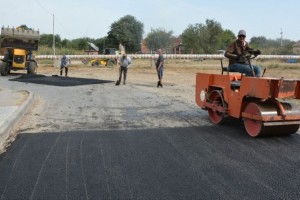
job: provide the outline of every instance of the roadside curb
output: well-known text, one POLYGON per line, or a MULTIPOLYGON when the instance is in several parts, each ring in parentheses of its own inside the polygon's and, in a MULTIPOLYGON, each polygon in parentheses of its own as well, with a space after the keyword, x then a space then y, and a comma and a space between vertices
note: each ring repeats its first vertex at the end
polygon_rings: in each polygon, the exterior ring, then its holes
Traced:
POLYGON ((14 129, 15 129, 17 125, 29 109, 32 103, 34 96, 32 92, 28 90, 25 91, 28 92, 28 95, 25 101, 14 111, 12 115, 8 117, 0 127, 0 149, 3 148, 3 144, 4 144, 6 140, 14 129))

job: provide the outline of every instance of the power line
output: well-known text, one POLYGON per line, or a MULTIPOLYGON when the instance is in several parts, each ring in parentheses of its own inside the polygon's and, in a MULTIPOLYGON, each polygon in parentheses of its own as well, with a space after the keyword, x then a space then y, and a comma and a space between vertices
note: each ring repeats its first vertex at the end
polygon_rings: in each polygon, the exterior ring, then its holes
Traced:
MULTIPOLYGON (((58 20, 57 16, 54 16, 53 12, 51 12, 44 6, 43 6, 39 0, 36 0, 36 1, 40 7, 44 10, 50 15, 53 17, 53 24, 55 19, 56 24, 58 21, 58 23, 64 30, 65 31, 70 35, 73 35, 65 25, 61 23, 59 19, 58 20)), ((54 27, 53 28, 54 30, 54 27)))
POLYGON ((73 35, 66 26, 62 23, 61 22, 57 17, 55 17, 56 23, 57 21, 61 28, 62 27, 64 30, 65 31, 70 35, 73 35))
POLYGON ((54 19, 54 14, 50 12, 49 11, 49 10, 44 7, 38 0, 36 0, 36 1, 40 7, 44 10, 50 15, 52 16, 53 24, 53 54, 55 57, 55 37, 54 26, 55 28, 54 19))
POLYGON ((47 9, 37 0, 36 1, 42 9, 46 11, 48 14, 53 15, 53 12, 51 12, 47 9))

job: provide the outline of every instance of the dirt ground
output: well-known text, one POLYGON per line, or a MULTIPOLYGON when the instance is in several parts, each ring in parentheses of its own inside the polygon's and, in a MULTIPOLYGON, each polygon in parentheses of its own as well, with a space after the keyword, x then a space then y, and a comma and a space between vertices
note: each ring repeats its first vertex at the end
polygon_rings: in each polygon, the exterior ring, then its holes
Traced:
MULTIPOLYGON (((163 82, 164 88, 156 88, 157 80, 158 80, 153 60, 143 59, 134 59, 132 65, 128 70, 127 84, 135 85, 136 86, 152 92, 160 92, 167 96, 171 96, 195 104, 194 98, 195 82, 196 73, 200 72, 221 74, 220 60, 190 60, 170 59, 165 61, 165 66, 163 82)), ((84 64, 79 60, 72 60, 68 76, 73 77, 92 78, 116 81, 118 77, 118 66, 107 67, 105 66, 92 66, 88 64, 84 64)), ((266 68, 265 76, 270 77, 282 77, 295 79, 300 79, 300 64, 288 64, 282 61, 254 61, 254 64, 260 65, 262 69, 266 68)), ((51 75, 59 75, 59 60, 55 60, 52 64, 48 64, 52 62, 39 61, 38 74, 51 75)), ((227 65, 226 60, 223 65, 227 65)))

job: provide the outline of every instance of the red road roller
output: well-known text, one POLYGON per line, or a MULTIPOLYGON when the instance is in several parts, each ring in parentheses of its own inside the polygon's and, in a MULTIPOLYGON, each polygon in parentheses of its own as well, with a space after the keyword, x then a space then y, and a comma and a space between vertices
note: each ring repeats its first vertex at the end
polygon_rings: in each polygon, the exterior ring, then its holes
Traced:
MULTIPOLYGON (((300 97, 300 79, 270 78, 272 77, 258 77, 244 76, 243 74, 227 72, 226 74, 223 74, 223 65, 222 68, 222 74, 216 74, 196 73, 196 88, 195 95, 197 105, 203 109, 208 111, 208 115, 211 122, 215 124, 221 124, 226 118, 231 117, 243 120, 245 129, 250 136, 254 137, 270 135, 289 135, 297 132, 300 125, 300 108, 295 103, 300 97)), ((250 68, 252 69, 250 60, 257 56, 250 53, 247 57, 250 64, 250 68)))

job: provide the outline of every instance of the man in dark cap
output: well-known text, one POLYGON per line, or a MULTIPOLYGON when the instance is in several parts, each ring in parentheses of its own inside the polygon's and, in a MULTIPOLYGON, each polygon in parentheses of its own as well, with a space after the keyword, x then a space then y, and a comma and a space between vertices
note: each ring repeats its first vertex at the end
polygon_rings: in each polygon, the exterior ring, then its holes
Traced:
MULTIPOLYGON (((247 76, 252 76, 253 74, 250 67, 250 63, 245 58, 246 53, 247 55, 247 50, 254 50, 250 48, 248 44, 245 40, 246 36, 246 31, 241 29, 238 33, 238 39, 229 45, 225 53, 225 57, 229 58, 229 67, 228 67, 230 72, 239 72, 244 74, 247 76)), ((252 65, 255 77, 260 77, 261 75, 261 70, 260 66, 252 65)))

